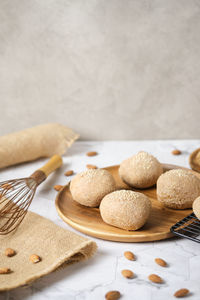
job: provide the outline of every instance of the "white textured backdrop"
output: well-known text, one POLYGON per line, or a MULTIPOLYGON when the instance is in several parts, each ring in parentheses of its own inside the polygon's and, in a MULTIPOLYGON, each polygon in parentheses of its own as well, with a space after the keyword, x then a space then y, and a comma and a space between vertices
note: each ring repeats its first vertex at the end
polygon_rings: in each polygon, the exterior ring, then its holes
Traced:
POLYGON ((91 0, 37 0, 0 0, 0 134, 2 134, 44 122, 57 121, 72 127, 80 133, 83 139, 134 139, 179 138, 199 138, 200 90, 200 2, 196 0, 91 0))

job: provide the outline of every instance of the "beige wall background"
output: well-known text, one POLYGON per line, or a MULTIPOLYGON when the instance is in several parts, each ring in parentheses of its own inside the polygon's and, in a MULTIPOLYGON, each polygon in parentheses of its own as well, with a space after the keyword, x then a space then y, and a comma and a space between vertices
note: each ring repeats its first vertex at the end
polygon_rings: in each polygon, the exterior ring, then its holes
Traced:
POLYGON ((199 122, 200 112, 200 1, 195 0, 58 0, 0 0, 0 135, 44 122, 58 122, 68 125, 81 134, 82 139, 137 139, 200 138, 199 122))

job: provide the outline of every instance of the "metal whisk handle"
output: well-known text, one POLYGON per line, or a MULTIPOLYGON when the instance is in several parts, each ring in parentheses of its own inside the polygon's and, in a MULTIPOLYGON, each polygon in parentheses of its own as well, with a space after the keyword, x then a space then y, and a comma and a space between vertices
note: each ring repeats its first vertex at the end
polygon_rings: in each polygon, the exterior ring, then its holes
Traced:
POLYGON ((50 160, 42 167, 34 172, 30 177, 31 178, 32 178, 36 181, 38 185, 45 180, 48 176, 48 175, 54 171, 62 165, 62 160, 61 156, 57 155, 53 155, 50 160))

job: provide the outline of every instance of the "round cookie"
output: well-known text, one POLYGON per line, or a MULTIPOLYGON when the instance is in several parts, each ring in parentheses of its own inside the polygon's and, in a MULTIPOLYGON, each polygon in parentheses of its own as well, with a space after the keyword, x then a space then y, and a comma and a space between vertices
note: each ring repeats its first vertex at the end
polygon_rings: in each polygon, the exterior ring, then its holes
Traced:
POLYGON ((157 182, 157 199, 161 202, 167 207, 175 209, 180 209, 191 208, 193 202, 200 194, 200 179, 193 174, 189 171, 181 169, 174 169, 165 173, 160 176, 157 182))
POLYGON ((115 190, 116 186, 115 181, 113 177, 108 171, 101 169, 90 169, 88 170, 83 172, 76 175, 71 181, 70 185, 70 189, 73 199, 83 205, 91 207, 98 207, 103 197, 107 194, 115 190))
POLYGON ((194 200, 192 208, 193 208, 193 211, 195 215, 199 220, 200 218, 200 197, 199 197, 194 200))
POLYGON ((125 183, 136 188, 147 188, 152 186, 155 185, 158 178, 163 172, 163 167, 155 157, 148 153, 143 151, 139 152, 135 155, 125 160, 120 164, 119 173, 120 176, 125 183))
POLYGON ((113 226, 128 230, 136 230, 143 226, 147 220, 149 216, 151 208, 151 203, 148 197, 141 193, 136 192, 129 190, 120 190, 111 193, 105 196, 102 200, 100 206, 100 213, 102 218, 104 222, 109 224, 113 226))

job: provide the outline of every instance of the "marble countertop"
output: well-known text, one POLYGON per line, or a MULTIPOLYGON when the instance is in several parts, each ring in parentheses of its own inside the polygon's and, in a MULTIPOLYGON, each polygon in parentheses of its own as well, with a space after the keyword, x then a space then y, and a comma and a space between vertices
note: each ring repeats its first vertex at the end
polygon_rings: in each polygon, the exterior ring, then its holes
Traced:
MULTIPOLYGON (((74 300, 84 300, 103 299, 106 292, 114 289, 120 291, 124 300, 136 299, 153 300, 160 299, 164 300, 175 299, 173 295, 176 290, 180 288, 187 288, 192 292, 187 298, 193 300, 200 300, 200 244, 195 243, 188 240, 174 237, 176 238, 156 242, 140 243, 122 243, 105 241, 92 238, 98 244, 98 250, 95 256, 87 261, 72 265, 48 275, 35 282, 30 286, 16 289, 8 292, 0 293, 0 300, 41 300, 45 299, 74 300), (164 284, 158 286, 149 282, 147 278, 150 273, 155 273, 161 276, 165 280, 164 284), (131 269, 136 275, 135 279, 129 280, 122 277, 121 272, 122 269, 131 269), (166 260, 170 265, 166 268, 161 268, 154 263, 154 257, 160 257, 166 260), (127 260, 123 257, 123 253, 128 250, 133 251, 137 258, 137 260, 133 262, 127 260)), ((69 179, 63 175, 66 170, 73 169, 76 173, 85 170, 86 164, 94 164, 100 167, 111 165, 118 164, 124 159, 140 150, 144 150, 153 154, 162 162, 188 167, 188 154, 200 145, 200 140, 168 140, 166 141, 139 141, 77 142, 72 146, 64 157, 64 164, 62 168, 52 175, 39 187, 35 197, 31 205, 30 210, 38 213, 50 219, 57 224, 67 229, 75 231, 62 221, 57 214, 54 204, 56 193, 52 187, 56 184, 66 184, 69 179), (87 157, 85 153, 93 150, 97 151, 100 155, 93 157, 87 157), (175 148, 182 150, 182 155, 174 156, 170 152, 175 148)), ((34 170, 40 167, 45 160, 40 160, 35 162, 25 164, 3 170, 0 174, 0 181, 8 179, 22 177, 30 175, 34 170)))

